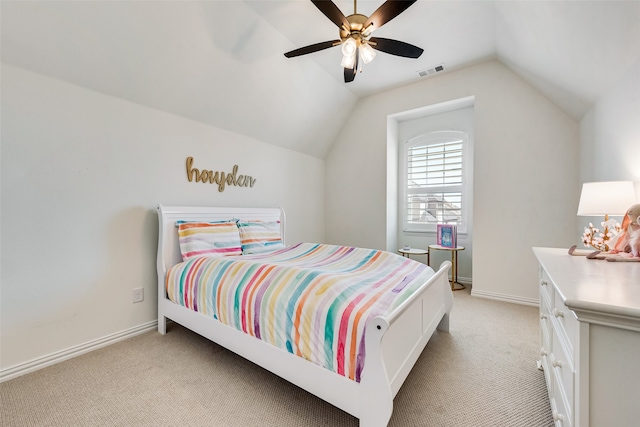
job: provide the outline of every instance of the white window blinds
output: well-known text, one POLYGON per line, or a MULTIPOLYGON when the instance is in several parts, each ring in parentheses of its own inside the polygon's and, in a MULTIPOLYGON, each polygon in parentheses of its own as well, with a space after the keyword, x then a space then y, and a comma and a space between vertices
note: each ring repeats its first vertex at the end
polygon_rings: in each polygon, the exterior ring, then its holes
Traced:
POLYGON ((433 230, 438 223, 458 224, 459 228, 466 229, 464 222, 464 170, 465 140, 463 132, 447 132, 446 135, 440 134, 436 137, 422 138, 407 142, 405 155, 406 163, 404 226, 405 230, 433 230))

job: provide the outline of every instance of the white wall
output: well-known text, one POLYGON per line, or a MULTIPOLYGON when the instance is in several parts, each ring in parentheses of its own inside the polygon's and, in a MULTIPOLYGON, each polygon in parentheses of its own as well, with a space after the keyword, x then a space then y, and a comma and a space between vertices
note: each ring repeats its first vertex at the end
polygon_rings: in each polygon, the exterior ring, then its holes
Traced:
POLYGON ((2 196, 1 215, 2 219, 1 366, 2 370, 153 321, 157 317, 155 255, 157 244, 157 225, 156 204, 228 206, 284 206, 287 216, 287 242, 324 241, 324 160, 278 148, 250 138, 81 88, 18 68, 2 64, 1 180, 2 196), (214 185, 190 182, 186 178, 185 159, 193 155, 197 167, 230 172, 235 163, 241 172, 257 179, 254 188, 229 187, 221 194, 214 185), (132 304, 132 288, 144 287, 145 299, 143 303, 132 304))
POLYGON ((497 61, 491 61, 476 66, 449 73, 364 99, 359 102, 326 159, 326 233, 328 242, 385 249, 388 237, 387 218, 393 216, 386 212, 387 115, 474 95, 475 148, 474 157, 473 294, 531 303, 537 301, 537 267, 531 246, 568 246, 574 244, 576 224, 575 208, 578 201, 578 124, 520 78, 497 61))
MULTIPOLYGON (((580 122, 580 182, 613 181, 634 181, 636 185, 636 196, 640 204, 640 58, 635 63, 615 86, 593 106, 580 122)), ((591 220, 595 224, 600 218, 580 218, 578 235, 581 235, 583 229, 591 220)))

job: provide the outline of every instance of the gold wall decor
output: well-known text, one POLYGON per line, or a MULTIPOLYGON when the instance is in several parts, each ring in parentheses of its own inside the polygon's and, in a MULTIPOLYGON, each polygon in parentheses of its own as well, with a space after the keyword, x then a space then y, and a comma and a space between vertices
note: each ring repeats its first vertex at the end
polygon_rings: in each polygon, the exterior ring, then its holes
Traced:
POLYGON ((199 169, 193 167, 193 157, 188 157, 186 161, 186 167, 187 177, 189 182, 195 181, 204 183, 217 184, 219 192, 223 192, 226 186, 253 187, 257 179, 247 175, 237 175, 238 165, 234 165, 232 172, 228 173, 221 171, 204 170, 200 171, 199 169))

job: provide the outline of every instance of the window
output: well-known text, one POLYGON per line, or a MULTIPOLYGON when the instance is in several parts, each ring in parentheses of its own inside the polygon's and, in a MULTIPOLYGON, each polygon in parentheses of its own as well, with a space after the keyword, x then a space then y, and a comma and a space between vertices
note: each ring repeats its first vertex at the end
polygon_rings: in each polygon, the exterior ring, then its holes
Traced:
POLYGON ((459 131, 430 132, 406 141, 402 156, 403 176, 402 182, 403 190, 403 230, 408 231, 436 231, 437 223, 457 224, 459 233, 465 233, 467 215, 466 166, 468 147, 468 133, 459 131))

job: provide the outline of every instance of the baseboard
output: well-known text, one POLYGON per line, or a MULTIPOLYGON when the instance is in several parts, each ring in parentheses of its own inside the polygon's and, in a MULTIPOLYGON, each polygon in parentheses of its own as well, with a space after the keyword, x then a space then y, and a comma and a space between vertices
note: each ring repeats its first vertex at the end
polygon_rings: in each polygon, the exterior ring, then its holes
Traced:
POLYGON ((472 280, 471 278, 461 277, 459 275, 457 282, 466 286, 471 286, 472 284, 472 280))
POLYGON ((496 293, 483 291, 479 291, 472 288, 471 293, 472 297, 473 296, 490 299, 531 306, 539 307, 539 300, 530 298, 521 297, 496 293))
POLYGON ((1 370, 0 371, 0 382, 6 381, 46 367, 78 356, 89 352, 118 342, 157 328, 157 319, 149 322, 94 340, 63 350, 23 363, 1 370))

